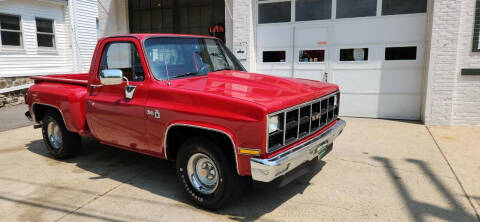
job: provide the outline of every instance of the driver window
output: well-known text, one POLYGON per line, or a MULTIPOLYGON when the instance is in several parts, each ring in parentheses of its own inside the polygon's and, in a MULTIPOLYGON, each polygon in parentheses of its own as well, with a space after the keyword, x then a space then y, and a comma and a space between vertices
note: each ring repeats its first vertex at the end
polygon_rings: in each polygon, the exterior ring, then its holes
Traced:
POLYGON ((124 76, 130 81, 144 81, 145 77, 145 73, 137 50, 134 44, 130 42, 111 42, 113 43, 108 43, 104 50, 103 56, 101 62, 100 68, 100 72, 107 69, 118 69, 122 71, 124 76))

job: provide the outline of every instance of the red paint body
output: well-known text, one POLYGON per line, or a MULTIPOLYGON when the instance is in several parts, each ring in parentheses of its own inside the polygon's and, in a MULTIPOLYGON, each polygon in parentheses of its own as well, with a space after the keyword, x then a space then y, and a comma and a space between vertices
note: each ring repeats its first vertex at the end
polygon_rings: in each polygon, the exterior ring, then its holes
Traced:
POLYGON ((34 115, 33 104, 44 104, 58 108, 61 112, 68 130, 83 135, 92 135, 102 143, 166 159, 164 143, 166 129, 173 124, 184 124, 213 129, 229 135, 233 140, 240 175, 250 175, 250 156, 238 155, 238 147, 262 149, 262 157, 271 157, 326 130, 324 129, 309 137, 269 155, 265 154, 266 140, 266 116, 270 113, 321 97, 339 90, 337 85, 310 80, 286 78, 229 70, 213 72, 203 76, 172 80, 168 82, 155 79, 150 72, 143 53, 139 53, 145 72, 145 82, 130 82, 137 86, 134 98, 130 100, 124 99, 124 84, 94 88, 89 84, 101 84, 98 76, 100 57, 106 43, 114 41, 124 41, 133 42, 139 50, 144 50, 141 40, 151 36, 161 37, 168 36, 211 38, 207 36, 150 34, 135 34, 137 35, 119 36, 100 39, 94 54, 89 74, 78 74, 32 77, 36 84, 30 87, 27 99, 30 111, 34 115), (158 109, 161 114, 160 119, 146 114, 147 109, 158 109))

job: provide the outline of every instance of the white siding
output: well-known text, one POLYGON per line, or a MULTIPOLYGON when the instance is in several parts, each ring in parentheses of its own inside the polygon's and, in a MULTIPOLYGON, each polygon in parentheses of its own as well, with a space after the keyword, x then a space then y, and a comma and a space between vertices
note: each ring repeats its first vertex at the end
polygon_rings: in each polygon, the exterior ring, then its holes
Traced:
POLYGON ((75 46, 77 51, 76 54, 78 56, 77 61, 79 68, 78 72, 88 72, 90 66, 91 60, 97 41, 97 37, 96 20, 98 16, 98 4, 96 0, 76 0, 74 1, 69 1, 69 3, 73 9, 73 16, 72 16, 74 23, 73 31, 74 35, 75 46))
POLYGON ((34 0, 8 0, 4 1, 0 1, 0 13, 12 14, 21 16, 21 20, 23 43, 23 48, 15 50, 0 49, 0 77, 23 76, 47 74, 55 74, 68 73, 72 72, 72 52, 70 46, 70 37, 68 29, 68 24, 64 15, 66 5, 59 3, 51 3, 34 0), (36 30, 35 17, 54 19, 54 25, 56 48, 52 50, 42 50, 37 48, 36 30))

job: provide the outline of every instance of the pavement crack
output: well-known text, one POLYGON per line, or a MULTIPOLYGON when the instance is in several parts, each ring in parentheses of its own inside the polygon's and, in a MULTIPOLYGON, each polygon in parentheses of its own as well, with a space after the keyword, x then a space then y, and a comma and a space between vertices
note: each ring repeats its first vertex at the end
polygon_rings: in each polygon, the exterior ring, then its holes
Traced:
POLYGON ((68 216, 74 214, 79 210, 96 200, 104 196, 121 186, 131 181, 140 175, 140 173, 139 173, 135 175, 126 180, 121 182, 117 185, 111 188, 100 194, 95 195, 95 196, 83 204, 71 211, 63 215, 57 219, 56 218, 55 222, 59 221, 68 216))
POLYGON ((468 201, 473 210, 474 211, 478 221, 480 222, 480 215, 473 203, 472 199, 468 194, 461 181, 453 168, 451 164, 446 156, 435 138, 430 130, 431 129, 427 126, 425 126, 430 135, 434 142, 437 148, 446 162, 448 166, 453 174, 457 182, 462 190, 468 201))
POLYGON ((333 157, 336 159, 347 162, 355 163, 369 166, 378 168, 382 168, 385 166, 380 166, 365 162, 359 161, 350 160, 337 157, 333 157))

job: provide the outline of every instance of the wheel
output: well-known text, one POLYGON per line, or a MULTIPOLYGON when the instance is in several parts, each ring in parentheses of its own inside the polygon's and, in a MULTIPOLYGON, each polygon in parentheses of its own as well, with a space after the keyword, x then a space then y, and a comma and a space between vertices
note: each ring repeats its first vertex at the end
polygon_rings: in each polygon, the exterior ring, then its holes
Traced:
POLYGON ((81 139, 80 135, 68 131, 65 126, 62 117, 56 112, 52 111, 48 111, 45 115, 42 121, 42 131, 43 139, 47 149, 51 155, 57 159, 65 159, 73 156, 79 152, 81 145, 81 139))
POLYGON ((213 210, 219 209, 233 199, 239 196, 246 184, 246 179, 238 175, 235 169, 235 163, 231 163, 222 151, 218 145, 207 139, 195 137, 186 141, 181 147, 178 153, 176 162, 177 176, 182 184, 190 199, 203 208, 213 210))

